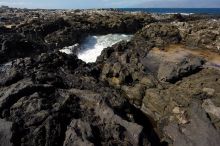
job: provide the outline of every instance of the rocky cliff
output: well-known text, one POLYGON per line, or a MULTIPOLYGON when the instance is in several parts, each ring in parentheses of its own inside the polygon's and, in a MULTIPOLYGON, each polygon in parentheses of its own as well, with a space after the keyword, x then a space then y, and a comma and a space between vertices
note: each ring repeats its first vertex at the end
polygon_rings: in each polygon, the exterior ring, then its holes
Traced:
POLYGON ((203 16, 158 15, 139 13, 105 12, 89 12, 73 11, 54 15, 46 11, 47 17, 40 13, 38 19, 26 20, 12 28, 0 27, 0 64, 0 145, 31 146, 89 146, 113 146, 117 145, 122 146, 173 146, 218 146, 220 142, 220 63, 219 55, 220 39, 220 20, 203 16), (120 33, 135 34, 130 42, 121 42, 103 50, 95 63, 87 64, 77 58, 76 54, 68 55, 57 51, 62 47, 80 43, 83 38, 90 34, 107 34, 110 33, 120 33))

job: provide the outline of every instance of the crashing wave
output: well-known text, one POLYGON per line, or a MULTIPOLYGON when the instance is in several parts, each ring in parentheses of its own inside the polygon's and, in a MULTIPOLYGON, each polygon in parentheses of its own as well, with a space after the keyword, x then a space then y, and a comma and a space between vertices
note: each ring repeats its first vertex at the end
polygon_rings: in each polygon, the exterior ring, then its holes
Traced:
POLYGON ((60 52, 68 54, 78 54, 78 58, 86 62, 87 63, 91 62, 95 62, 98 56, 101 55, 102 50, 105 48, 110 47, 115 44, 121 41, 130 41, 132 35, 118 34, 110 34, 106 35, 94 36, 89 36, 85 38, 86 39, 82 42, 81 46, 78 44, 71 46, 64 47, 63 49, 59 50, 60 52))
POLYGON ((81 51, 78 54, 78 58, 88 63, 91 62, 95 62, 98 56, 101 55, 102 50, 105 48, 109 47, 121 41, 129 41, 131 39, 132 35, 118 34, 107 34, 109 35, 95 36, 88 36, 83 42, 81 47, 81 51))

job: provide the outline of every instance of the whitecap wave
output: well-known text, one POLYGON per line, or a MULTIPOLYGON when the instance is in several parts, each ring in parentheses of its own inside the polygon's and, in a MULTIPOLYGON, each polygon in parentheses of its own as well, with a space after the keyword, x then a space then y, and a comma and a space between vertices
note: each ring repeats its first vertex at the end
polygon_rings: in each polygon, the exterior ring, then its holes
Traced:
POLYGON ((179 14, 187 16, 189 15, 193 15, 195 13, 166 13, 164 14, 168 15, 172 14, 170 15, 175 14, 179 14))

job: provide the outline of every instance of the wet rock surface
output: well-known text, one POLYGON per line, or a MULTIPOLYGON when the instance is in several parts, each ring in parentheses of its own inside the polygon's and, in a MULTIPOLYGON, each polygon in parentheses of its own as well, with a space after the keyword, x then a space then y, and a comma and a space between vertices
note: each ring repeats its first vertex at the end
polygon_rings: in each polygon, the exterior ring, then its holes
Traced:
POLYGON ((14 28, 0 27, 0 42, 1 46, 0 57, 0 145, 30 146, 76 146, 80 145, 91 146, 131 146, 135 145, 146 146, 189 146, 199 146, 218 145, 220 137, 220 76, 218 52, 219 40, 219 19, 197 16, 188 17, 180 15, 170 15, 166 16, 140 13, 126 13, 110 11, 68 11, 64 13, 58 12, 54 14, 45 10, 40 13, 38 19, 29 19, 24 23, 21 19, 14 28), (90 34, 106 34, 109 33, 133 33, 134 35, 130 42, 121 42, 103 50, 96 62, 87 64, 78 58, 75 53, 69 55, 58 51, 64 47, 82 43, 81 39, 90 34), (207 52, 194 53, 200 49, 207 52), (172 44, 176 44, 170 50, 172 44))

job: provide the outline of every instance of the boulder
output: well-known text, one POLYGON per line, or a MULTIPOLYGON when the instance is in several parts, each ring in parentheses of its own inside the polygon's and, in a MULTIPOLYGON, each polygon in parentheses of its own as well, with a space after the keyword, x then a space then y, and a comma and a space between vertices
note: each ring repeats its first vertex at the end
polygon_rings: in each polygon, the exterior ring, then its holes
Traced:
POLYGON ((158 78, 160 81, 171 82, 169 83, 174 83, 184 77, 195 73, 202 69, 202 65, 204 64, 204 60, 198 57, 193 56, 189 56, 187 57, 182 59, 175 62, 166 61, 161 63, 159 67, 158 74, 158 78))
POLYGON ((81 121, 82 120, 73 120, 68 127, 66 133, 65 140, 63 145, 66 146, 79 146, 77 145, 86 146, 94 146, 94 144, 93 143, 88 140, 90 140, 94 137, 92 131, 92 129, 89 123, 81 121))
POLYGON ((163 47, 167 44, 174 43, 178 43, 182 40, 181 39, 180 33, 177 27, 171 24, 161 23, 153 23, 155 24, 151 24, 147 25, 144 27, 139 31, 135 34, 133 41, 136 42, 141 41, 145 41, 149 43, 153 43, 155 45, 153 46, 163 47))

